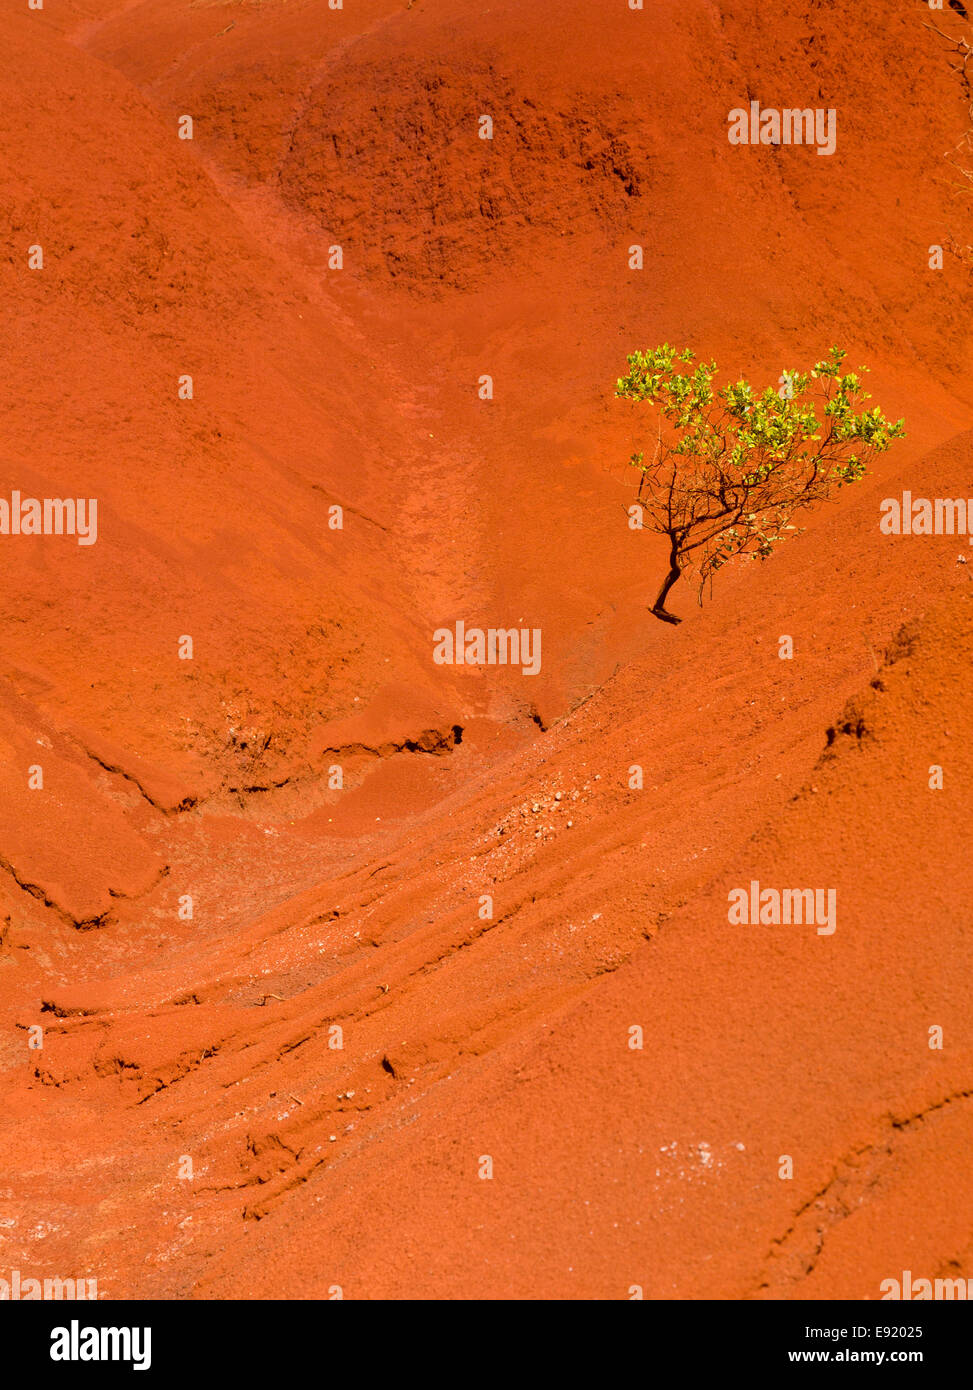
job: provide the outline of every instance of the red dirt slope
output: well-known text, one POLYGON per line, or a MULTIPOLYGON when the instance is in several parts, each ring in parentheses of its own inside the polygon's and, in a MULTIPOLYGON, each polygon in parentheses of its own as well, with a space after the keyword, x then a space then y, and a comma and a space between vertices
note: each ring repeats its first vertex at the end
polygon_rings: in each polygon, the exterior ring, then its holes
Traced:
POLYGON ((970 887, 962 836, 973 615, 966 537, 882 537, 877 508, 885 495, 973 496, 970 286, 953 258, 933 272, 927 255, 969 219, 944 182, 943 154, 965 131, 965 94, 922 7, 720 4, 513 3, 244 4, 68 0, 37 15, 4 17, 2 321, 11 352, 3 401, 6 487, 99 498, 99 540, 3 539, 0 1060, 8 1103, 0 1123, 0 1265, 94 1274, 109 1297, 494 1297, 871 1297, 900 1269, 969 1275, 970 887), (626 458, 643 423, 610 393, 628 350, 666 339, 766 381, 843 343, 887 412, 907 416, 908 441, 764 566, 728 570, 702 611, 685 583, 672 596, 687 621, 674 631, 647 616, 661 549, 625 528, 626 458), (837 153, 728 146, 726 111, 748 101, 838 109, 837 153), (542 672, 436 666, 431 634, 455 622, 542 629, 542 672), (729 925, 727 892, 752 881, 836 888, 838 928, 729 925))

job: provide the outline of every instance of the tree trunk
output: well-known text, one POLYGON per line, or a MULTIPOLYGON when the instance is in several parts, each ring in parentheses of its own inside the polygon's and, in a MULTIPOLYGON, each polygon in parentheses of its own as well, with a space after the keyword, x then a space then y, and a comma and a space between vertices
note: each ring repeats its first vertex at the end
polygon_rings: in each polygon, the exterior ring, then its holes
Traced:
POLYGON ((665 609, 665 601, 670 591, 681 575, 681 570, 678 563, 678 551, 674 544, 670 554, 670 570, 651 609, 652 614, 661 620, 674 624, 679 624, 682 620, 678 617, 665 609))

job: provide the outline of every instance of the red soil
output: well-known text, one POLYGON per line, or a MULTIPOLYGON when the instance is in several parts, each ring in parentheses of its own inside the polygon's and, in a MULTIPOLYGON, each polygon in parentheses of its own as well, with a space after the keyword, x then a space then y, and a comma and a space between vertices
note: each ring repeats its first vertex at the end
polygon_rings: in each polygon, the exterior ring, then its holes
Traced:
POLYGON ((0 841, 1 1272, 97 1276, 103 1296, 194 1297, 609 1297, 877 1297, 884 1277, 973 1273, 971 924, 964 812, 973 763, 971 551, 964 537, 883 537, 877 523, 884 495, 973 496, 973 385, 969 279, 957 259, 930 271, 929 245, 971 238, 943 158, 970 124, 964 90, 924 5, 842 7, 735 0, 624 4, 361 0, 335 13, 324 0, 63 0, 0 19, 6 98, 1 107, 4 491, 99 498, 98 544, 3 536, 0 841), (626 530, 627 459, 641 416, 611 394, 628 352, 668 339, 765 382, 841 343, 909 437, 766 564, 725 570, 705 608, 677 587, 678 630, 646 613, 663 568, 661 542, 626 530), (749 101, 838 109, 838 152, 729 147, 725 113, 749 101), (543 630, 542 674, 434 665, 432 631, 455 622, 543 630), (727 925, 727 890, 750 882, 836 886, 838 929, 727 925))

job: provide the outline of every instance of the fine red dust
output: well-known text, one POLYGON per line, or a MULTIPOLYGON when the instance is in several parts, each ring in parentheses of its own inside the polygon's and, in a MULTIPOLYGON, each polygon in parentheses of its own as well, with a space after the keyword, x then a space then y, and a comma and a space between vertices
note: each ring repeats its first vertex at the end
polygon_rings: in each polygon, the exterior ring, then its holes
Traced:
POLYGON ((3 493, 98 498, 99 540, 3 536, 0 833, 0 1266, 94 1277, 103 1297, 630 1298, 871 1298, 902 1270, 973 1277, 971 883, 966 825, 972 769, 973 552, 964 536, 884 536, 877 525, 883 496, 973 497, 973 349, 969 271, 955 255, 931 269, 930 247, 973 240, 945 155, 969 130, 969 95, 924 4, 811 5, 725 0, 463 4, 463 0, 235 0, 68 0, 2 18, 0 321, 4 340, 3 493), (842 345, 907 438, 766 563, 725 569, 703 609, 685 580, 670 595, 680 628, 647 612, 665 568, 663 542, 626 526, 642 414, 612 394, 628 353, 669 340, 765 385, 842 345), (837 109, 836 152, 728 144, 727 111, 749 103, 837 109), (433 631, 465 624, 542 630, 541 672, 434 664, 433 631), (837 928, 728 924, 727 893, 751 883, 835 887, 837 928))

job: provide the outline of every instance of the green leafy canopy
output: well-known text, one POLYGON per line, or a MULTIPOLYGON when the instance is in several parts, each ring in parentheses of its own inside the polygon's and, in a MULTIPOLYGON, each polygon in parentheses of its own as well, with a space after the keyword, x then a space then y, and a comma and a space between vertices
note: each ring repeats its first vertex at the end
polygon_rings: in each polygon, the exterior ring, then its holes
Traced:
POLYGON ((862 479, 869 459, 904 436, 904 421, 891 422, 878 407, 869 409, 860 374, 844 370, 845 352, 836 346, 807 372, 789 371, 782 374, 783 391, 768 387, 759 393, 745 379, 716 386, 717 363, 697 360, 691 350, 664 345, 627 356, 628 373, 617 381, 616 396, 655 407, 655 446, 650 460, 640 450, 629 461, 641 473, 637 497, 647 528, 670 537, 674 568, 699 567, 701 596, 706 579, 736 554, 766 558, 787 532, 794 532, 791 515, 830 497, 837 489, 862 479))

